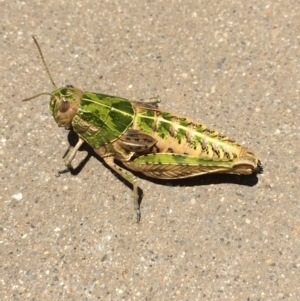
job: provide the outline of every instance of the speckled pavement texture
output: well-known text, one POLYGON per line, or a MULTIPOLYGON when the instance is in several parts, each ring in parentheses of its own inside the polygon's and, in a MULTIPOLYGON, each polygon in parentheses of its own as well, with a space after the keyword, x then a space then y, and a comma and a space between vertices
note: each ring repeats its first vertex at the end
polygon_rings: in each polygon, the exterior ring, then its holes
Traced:
POLYGON ((143 1, 58 1, 0 1, 1 44, 0 143, 1 181, 0 300, 281 300, 300 300, 300 171, 299 167, 300 125, 300 22, 299 1, 143 1), (20 100, 41 92, 52 92, 53 88, 42 65, 31 34, 37 37, 54 80, 59 87, 70 83, 84 90, 120 96, 137 100, 159 95, 163 109, 185 115, 225 134, 246 146, 262 160, 265 172, 257 177, 223 176, 206 176, 183 181, 157 181, 142 177, 137 180, 143 192, 141 223, 135 224, 131 188, 83 148, 75 159, 75 165, 81 165, 76 175, 65 174, 58 178, 54 176, 63 166, 63 157, 68 145, 68 132, 56 125, 48 110, 49 96, 44 96, 25 103, 20 100))

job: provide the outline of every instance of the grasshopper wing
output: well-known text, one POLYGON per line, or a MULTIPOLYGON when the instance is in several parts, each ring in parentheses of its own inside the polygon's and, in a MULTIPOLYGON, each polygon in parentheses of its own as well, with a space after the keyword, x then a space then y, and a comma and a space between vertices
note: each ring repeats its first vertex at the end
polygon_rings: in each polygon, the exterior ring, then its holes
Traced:
POLYGON ((156 139, 149 135, 138 130, 130 129, 129 128, 118 140, 118 144, 123 148, 128 151, 133 152, 142 152, 150 149, 157 141, 156 139))

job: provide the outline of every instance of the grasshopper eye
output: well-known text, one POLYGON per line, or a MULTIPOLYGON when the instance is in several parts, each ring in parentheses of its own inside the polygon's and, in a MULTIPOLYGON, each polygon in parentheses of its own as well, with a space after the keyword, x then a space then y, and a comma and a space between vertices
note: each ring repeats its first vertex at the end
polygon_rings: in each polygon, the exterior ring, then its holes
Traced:
POLYGON ((61 101, 59 108, 59 111, 62 113, 64 113, 69 109, 70 105, 68 101, 64 98, 62 98, 61 101))

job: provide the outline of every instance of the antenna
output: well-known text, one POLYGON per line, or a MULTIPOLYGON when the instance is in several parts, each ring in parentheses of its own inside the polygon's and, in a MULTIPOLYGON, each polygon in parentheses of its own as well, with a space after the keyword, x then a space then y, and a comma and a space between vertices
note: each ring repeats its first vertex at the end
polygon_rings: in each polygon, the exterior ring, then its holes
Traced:
POLYGON ((33 34, 32 37, 37 47, 41 58, 46 71, 49 78, 51 82, 55 89, 56 87, 57 89, 57 87, 52 78, 50 72, 48 68, 42 52, 40 47, 37 41, 37 40, 33 34))
POLYGON ((52 94, 51 93, 43 92, 38 94, 37 94, 33 96, 22 100, 23 101, 28 101, 32 99, 36 98, 42 95, 47 95, 52 96, 52 94))

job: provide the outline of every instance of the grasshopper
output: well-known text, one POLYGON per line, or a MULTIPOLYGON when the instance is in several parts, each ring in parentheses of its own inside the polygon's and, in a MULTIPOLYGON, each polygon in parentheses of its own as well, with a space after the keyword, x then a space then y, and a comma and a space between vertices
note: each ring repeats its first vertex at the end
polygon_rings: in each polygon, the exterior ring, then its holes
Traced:
POLYGON ((44 67, 55 90, 51 93, 44 92, 22 100, 27 101, 42 95, 50 95, 50 111, 59 127, 75 131, 79 138, 78 142, 68 153, 64 161, 66 168, 58 173, 69 172, 72 168, 72 162, 80 146, 85 142, 89 144, 99 156, 103 158, 107 165, 121 177, 133 185, 133 200, 137 223, 141 219, 137 180, 135 175, 128 170, 139 172, 150 177, 160 179, 176 179, 187 178, 212 173, 222 173, 244 175, 255 173, 261 173, 263 169, 261 162, 255 155, 239 144, 214 130, 208 128, 203 124, 193 121, 187 117, 159 110, 158 105, 159 99, 151 100, 147 103, 129 100, 124 98, 97 93, 85 92, 70 85, 59 88, 54 83, 37 40, 33 37, 44 67), (115 163, 120 161, 126 169, 115 163))

